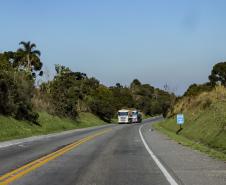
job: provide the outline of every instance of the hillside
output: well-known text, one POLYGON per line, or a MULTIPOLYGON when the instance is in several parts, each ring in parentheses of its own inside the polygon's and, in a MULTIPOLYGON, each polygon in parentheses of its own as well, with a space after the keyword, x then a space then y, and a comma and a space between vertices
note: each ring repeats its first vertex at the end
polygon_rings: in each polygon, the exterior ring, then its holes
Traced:
POLYGON ((190 140, 204 145, 226 154, 226 93, 226 89, 222 86, 216 86, 213 91, 208 92, 204 92, 195 97, 193 96, 188 97, 188 96, 182 98, 177 102, 172 110, 168 115, 169 119, 161 123, 159 123, 157 127, 162 128, 175 134, 178 129, 178 125, 176 124, 176 120, 175 115, 178 113, 183 113, 185 116, 185 123, 183 126, 183 130, 178 134, 190 140))
POLYGON ((0 127, 1 125, 0 134, 0 141, 27 137, 37 135, 46 134, 50 133, 63 131, 73 129, 101 125, 106 123, 96 116, 90 113, 80 113, 79 118, 75 121, 66 118, 62 118, 55 116, 50 115, 44 112, 40 112, 42 113, 39 113, 39 122, 40 126, 31 123, 27 121, 20 121, 10 117, 0 116, 0 127))

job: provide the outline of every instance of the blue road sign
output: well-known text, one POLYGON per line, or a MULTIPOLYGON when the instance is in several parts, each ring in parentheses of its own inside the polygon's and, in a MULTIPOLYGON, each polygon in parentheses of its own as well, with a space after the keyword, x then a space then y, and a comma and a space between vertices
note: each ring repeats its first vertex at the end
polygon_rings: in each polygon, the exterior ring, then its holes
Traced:
POLYGON ((184 124, 184 115, 182 114, 178 114, 177 117, 177 124, 180 125, 184 124))

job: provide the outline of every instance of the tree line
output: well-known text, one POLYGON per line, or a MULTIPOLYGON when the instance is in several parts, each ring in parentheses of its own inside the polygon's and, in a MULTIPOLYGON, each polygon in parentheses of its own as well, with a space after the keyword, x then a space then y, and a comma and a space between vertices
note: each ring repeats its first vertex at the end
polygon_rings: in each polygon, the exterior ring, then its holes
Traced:
POLYGON ((221 85, 225 87, 226 87, 226 62, 221 62, 214 65, 211 71, 211 73, 208 78, 209 80, 209 81, 202 84, 195 84, 190 85, 186 91, 183 96, 194 96, 198 95, 203 92, 208 92, 212 90, 216 85, 221 85))
POLYGON ((11 116, 17 119, 27 120, 38 125, 38 112, 45 111, 50 114, 73 119, 77 119, 79 115, 79 112, 91 112, 107 122, 111 122, 112 118, 116 115, 117 111, 122 108, 136 108, 143 112, 144 114, 151 115, 161 114, 166 115, 167 111, 172 105, 175 95, 147 84, 142 84, 138 79, 134 79, 128 87, 117 83, 114 86, 108 87, 102 84, 95 77, 88 77, 85 73, 73 71, 67 67, 62 65, 55 65, 55 69, 56 73, 53 79, 42 83, 39 86, 35 85, 37 77, 43 75, 42 67, 43 65, 42 61, 40 60, 41 52, 36 49, 36 44, 29 42, 21 42, 19 50, 0 53, 0 114, 2 115, 11 116))

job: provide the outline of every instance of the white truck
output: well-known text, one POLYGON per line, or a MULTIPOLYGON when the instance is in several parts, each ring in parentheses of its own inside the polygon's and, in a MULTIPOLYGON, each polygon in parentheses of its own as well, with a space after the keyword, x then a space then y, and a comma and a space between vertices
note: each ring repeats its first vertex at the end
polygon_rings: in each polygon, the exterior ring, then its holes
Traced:
POLYGON ((118 121, 119 125, 121 123, 130 123, 129 114, 129 110, 123 109, 121 110, 119 110, 118 113, 118 121))
POLYGON ((133 110, 131 114, 131 119, 132 123, 141 123, 142 121, 142 114, 137 110, 133 110))

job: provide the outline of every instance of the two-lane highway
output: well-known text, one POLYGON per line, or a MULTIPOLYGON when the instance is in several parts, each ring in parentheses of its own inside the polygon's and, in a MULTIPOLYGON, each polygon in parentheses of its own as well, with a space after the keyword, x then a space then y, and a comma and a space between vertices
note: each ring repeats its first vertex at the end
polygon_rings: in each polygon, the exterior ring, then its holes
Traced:
POLYGON ((142 135, 142 131, 141 126, 155 120, 147 120, 143 124, 117 125, 109 125, 102 127, 98 127, 56 136, 18 144, 8 147, 0 148, 0 184, 29 185, 79 185, 159 185, 164 185, 173 184, 164 172, 165 168, 161 169, 161 163, 152 156, 147 145, 145 147, 145 139, 142 135))

